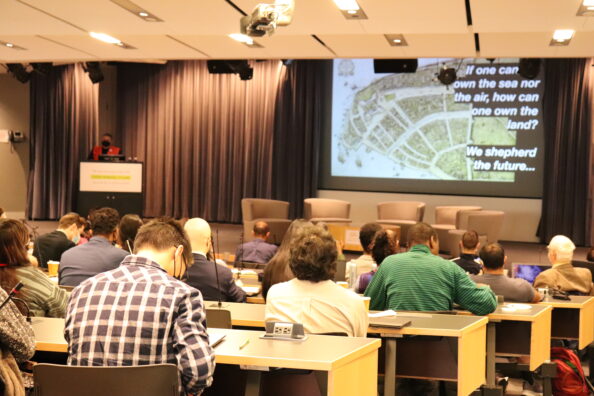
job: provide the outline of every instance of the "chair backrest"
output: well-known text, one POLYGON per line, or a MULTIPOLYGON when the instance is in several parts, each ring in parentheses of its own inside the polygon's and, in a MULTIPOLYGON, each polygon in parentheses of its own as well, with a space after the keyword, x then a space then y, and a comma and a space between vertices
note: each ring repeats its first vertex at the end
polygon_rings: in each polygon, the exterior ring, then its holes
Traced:
POLYGON ((350 202, 341 200, 317 198, 309 198, 304 200, 304 217, 308 220, 314 218, 342 218, 346 219, 350 218, 350 202))
POLYGON ((231 313, 229 310, 219 309, 205 309, 206 316, 206 320, 208 328, 213 328, 232 329, 232 324, 231 313))
POLYGON ((423 220, 424 212, 426 206, 424 202, 414 201, 393 201, 387 202, 378 203, 377 208, 379 220, 406 220, 419 222, 423 220))
POLYGON ((35 396, 78 396, 82 395, 89 396, 127 396, 132 395, 155 396, 179 396, 178 368, 172 364, 164 364, 140 366, 114 367, 88 367, 45 364, 38 364, 33 367, 35 390, 35 396))
POLYGON ((245 198, 241 200, 242 208, 242 215, 243 221, 248 221, 261 218, 276 219, 288 219, 289 215, 289 202, 276 200, 251 198, 245 198))
POLYGON ((474 211, 468 214, 468 230, 475 230, 480 235, 486 235, 488 243, 498 242, 503 224, 504 216, 504 211, 474 211))
POLYGON ((479 206, 436 206, 435 209, 435 224, 445 224, 456 225, 457 213, 462 210, 480 210, 483 208, 479 206))

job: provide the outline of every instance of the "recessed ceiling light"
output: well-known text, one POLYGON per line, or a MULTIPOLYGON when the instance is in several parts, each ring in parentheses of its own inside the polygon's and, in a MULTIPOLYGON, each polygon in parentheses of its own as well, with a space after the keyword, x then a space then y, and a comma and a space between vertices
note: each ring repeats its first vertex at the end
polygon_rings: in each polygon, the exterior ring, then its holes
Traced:
POLYGON ((594 6, 594 0, 583 0, 583 6, 594 6))
POLYGON ((570 29, 559 29, 554 31, 553 38, 556 41, 561 41, 559 42, 570 40, 575 32, 574 30, 570 29))
POLYGON ((348 10, 347 13, 352 15, 353 14, 357 14, 357 10, 348 10))
POLYGON ((252 45, 253 43, 253 39, 250 37, 244 34, 236 33, 231 33, 233 34, 229 34, 229 37, 237 41, 248 45, 252 45))
POLYGON ((143 17, 147 17, 150 15, 146 12, 142 11, 138 13, 139 16, 143 17))
POLYGON ((89 35, 94 38, 103 42, 111 44, 121 45, 122 41, 118 39, 104 33, 90 32, 89 31, 89 35))
POLYGON ((339 9, 344 11, 355 10, 355 11, 360 9, 360 8, 356 0, 334 0, 335 3, 339 9))
POLYGON ((5 46, 10 48, 14 47, 14 44, 10 43, 5 43, 5 46))
POLYGON ((386 34, 384 35, 388 42, 391 46, 406 46, 408 45, 403 35, 401 34, 386 34))

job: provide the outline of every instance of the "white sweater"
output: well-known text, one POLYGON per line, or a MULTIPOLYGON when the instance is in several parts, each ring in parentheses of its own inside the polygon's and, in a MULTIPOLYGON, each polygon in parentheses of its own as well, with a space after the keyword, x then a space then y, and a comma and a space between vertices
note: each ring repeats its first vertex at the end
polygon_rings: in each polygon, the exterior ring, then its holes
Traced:
POLYGON ((349 336, 366 337, 368 325, 368 315, 362 298, 353 292, 342 287, 329 280, 316 283, 295 279, 277 284, 271 287, 267 296, 265 320, 298 323, 302 323, 306 333, 344 332, 349 336))

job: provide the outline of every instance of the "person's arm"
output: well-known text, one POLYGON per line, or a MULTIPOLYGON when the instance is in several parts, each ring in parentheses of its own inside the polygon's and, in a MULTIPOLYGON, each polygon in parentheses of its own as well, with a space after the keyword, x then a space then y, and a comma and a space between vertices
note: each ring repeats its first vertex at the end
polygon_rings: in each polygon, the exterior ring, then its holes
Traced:
MULTIPOLYGON (((0 312, 0 341, 3 347, 8 349, 19 363, 31 358, 35 352, 35 337, 31 326, 20 312, 14 303, 10 300, 0 312)), ((0 294, 0 300, 3 301, 7 298, 7 294, 3 290, 0 294)))
POLYGON ((194 289, 180 303, 174 325, 173 346, 178 364, 178 369, 183 387, 188 394, 199 393, 211 384, 215 365, 215 359, 214 352, 209 343, 209 339, 206 330, 206 317, 203 307, 203 301, 200 292, 194 289))
POLYGON ((540 294, 536 289, 532 289, 533 291, 533 296, 531 301, 529 302, 533 303, 537 303, 541 301, 543 297, 540 294))
POLYGON ((380 266, 378 270, 371 280, 365 291, 365 296, 370 298, 370 310, 380 310, 380 311, 390 308, 386 306, 387 304, 387 288, 386 283, 384 277, 386 266, 380 266))
POLYGON ((466 274, 463 269, 457 266, 451 266, 453 272, 454 270, 454 302, 458 304, 464 309, 468 310, 476 315, 486 315, 494 311, 497 306, 497 299, 494 293, 489 287, 477 286, 466 274))
POLYGON ((38 270, 31 270, 32 278, 31 280, 35 282, 35 288, 39 297, 38 305, 42 307, 47 317, 60 318, 65 318, 68 300, 68 295, 65 290, 53 283, 46 274, 38 270))
POLYGON ((228 296, 227 301, 238 302, 246 302, 246 295, 245 291, 236 284, 233 277, 231 270, 226 269, 229 271, 221 271, 224 278, 223 288, 224 286, 224 293, 228 296))
POLYGON ((538 289, 539 288, 546 288, 551 287, 549 279, 547 274, 545 274, 546 271, 541 273, 535 278, 534 283, 534 288, 538 289))

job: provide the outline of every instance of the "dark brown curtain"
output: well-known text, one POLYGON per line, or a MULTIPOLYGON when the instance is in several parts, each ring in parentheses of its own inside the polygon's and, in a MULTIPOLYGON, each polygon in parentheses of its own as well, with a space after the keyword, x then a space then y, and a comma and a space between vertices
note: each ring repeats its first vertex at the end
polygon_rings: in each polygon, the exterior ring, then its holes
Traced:
POLYGON ((253 80, 241 81, 238 75, 209 75, 205 61, 175 61, 162 66, 130 64, 123 64, 118 69, 118 128, 123 139, 126 154, 145 163, 145 193, 144 216, 200 217, 216 222, 241 222, 241 198, 246 197, 271 197, 272 175, 271 171, 275 106, 279 86, 286 70, 280 61, 251 62, 254 69, 253 80))
POLYGON ((590 187, 592 170, 591 155, 594 106, 594 72, 591 59, 550 59, 545 61, 545 92, 543 108, 545 139, 545 170, 541 220, 538 233, 541 242, 546 243, 555 235, 560 234, 566 235, 578 245, 590 245, 592 224, 590 187))
POLYGON ((98 133, 98 86, 92 84, 80 64, 53 68, 46 76, 36 73, 32 76, 30 84, 30 168, 28 184, 28 193, 27 216, 32 219, 55 219, 70 211, 75 207, 78 188, 78 176, 79 160, 85 159, 98 133))
POLYGON ((275 120, 273 171, 273 188, 272 196, 276 199, 290 201, 290 216, 294 218, 303 216, 303 199, 311 197, 315 197, 318 185, 318 170, 319 152, 323 135, 326 127, 325 122, 330 118, 331 110, 331 61, 323 60, 304 60, 294 62, 289 66, 279 92, 275 120))

